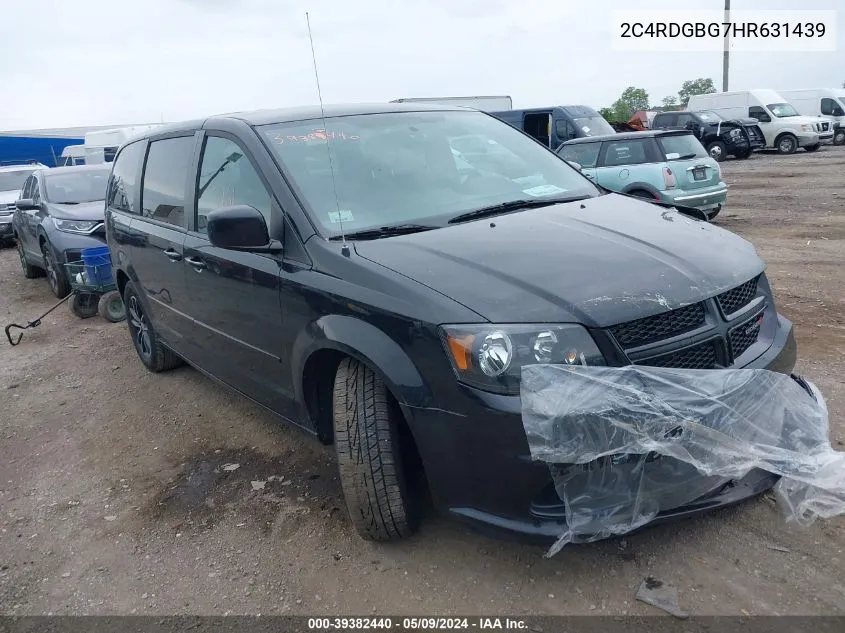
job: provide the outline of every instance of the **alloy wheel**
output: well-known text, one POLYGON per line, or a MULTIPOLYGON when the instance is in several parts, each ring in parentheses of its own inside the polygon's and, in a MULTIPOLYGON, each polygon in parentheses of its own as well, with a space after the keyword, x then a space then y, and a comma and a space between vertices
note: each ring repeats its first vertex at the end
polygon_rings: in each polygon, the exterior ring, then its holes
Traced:
POLYGON ((48 245, 46 243, 42 248, 45 267, 49 284, 54 293, 58 295, 58 273, 55 261, 48 245))
POLYGON ((152 357, 152 350, 149 326, 144 312, 139 300, 136 296, 131 296, 129 302, 128 311, 129 323, 132 333, 133 341, 139 354, 146 362, 152 357))

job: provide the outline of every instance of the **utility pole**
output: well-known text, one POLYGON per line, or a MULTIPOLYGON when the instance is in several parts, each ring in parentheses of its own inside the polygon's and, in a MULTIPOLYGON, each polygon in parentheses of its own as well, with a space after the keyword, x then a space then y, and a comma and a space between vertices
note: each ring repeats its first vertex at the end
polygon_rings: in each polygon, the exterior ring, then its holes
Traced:
MULTIPOLYGON (((722 80, 722 91, 726 93, 729 89, 729 59, 730 53, 729 49, 730 39, 730 28, 727 28, 724 41, 722 80)), ((730 0, 725 0, 724 9, 724 23, 730 23, 730 0)))

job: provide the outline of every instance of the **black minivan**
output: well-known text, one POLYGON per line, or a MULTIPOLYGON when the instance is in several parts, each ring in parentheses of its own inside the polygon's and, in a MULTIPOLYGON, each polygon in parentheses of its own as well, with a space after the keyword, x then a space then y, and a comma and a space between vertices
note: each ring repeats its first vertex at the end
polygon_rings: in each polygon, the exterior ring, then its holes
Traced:
MULTIPOLYGON (((417 527, 426 494, 445 512, 492 531, 548 540, 557 538, 566 527, 566 506, 556 492, 548 464, 532 461, 521 416, 520 371, 534 363, 698 368, 753 367, 790 372, 797 354, 791 324, 777 313, 763 265, 751 244, 730 232, 655 205, 600 189, 547 148, 490 115, 467 109, 415 104, 379 104, 231 114, 157 129, 120 149, 113 166, 106 205, 107 235, 134 345, 144 365, 157 373, 185 361, 336 448, 343 491, 352 521, 364 537, 383 540, 407 536, 417 527)), ((771 487, 774 477, 757 470, 701 500, 669 511, 675 517, 734 502, 771 487)), ((606 469, 616 488, 637 460, 595 464, 592 473, 606 469)))

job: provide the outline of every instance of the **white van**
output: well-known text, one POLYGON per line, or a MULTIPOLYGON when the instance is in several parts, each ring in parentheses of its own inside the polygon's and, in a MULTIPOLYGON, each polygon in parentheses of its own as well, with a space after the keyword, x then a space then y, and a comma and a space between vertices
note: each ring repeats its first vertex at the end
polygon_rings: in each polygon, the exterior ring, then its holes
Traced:
POLYGON ((789 90, 780 92, 802 115, 815 116, 820 116, 834 122, 834 132, 833 141, 835 145, 845 144, 845 89, 838 89, 821 88, 817 89, 789 90))
POLYGON ((816 117, 803 116, 789 103, 787 99, 775 91, 767 89, 754 90, 693 95, 690 99, 687 107, 689 111, 713 110, 727 119, 752 118, 756 119, 766 139, 767 147, 776 148, 780 154, 792 154, 799 146, 810 152, 817 150, 823 140, 833 139, 832 123, 816 117))

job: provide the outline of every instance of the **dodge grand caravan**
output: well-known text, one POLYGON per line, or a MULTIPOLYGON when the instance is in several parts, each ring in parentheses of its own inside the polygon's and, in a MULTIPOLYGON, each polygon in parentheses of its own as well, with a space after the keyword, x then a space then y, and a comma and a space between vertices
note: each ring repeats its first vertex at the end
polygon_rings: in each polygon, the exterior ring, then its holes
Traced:
MULTIPOLYGON (((106 205, 107 237, 127 309, 129 334, 140 359, 150 371, 164 371, 186 361, 336 449, 342 487, 352 522, 363 536, 381 541, 406 536, 417 527, 424 494, 447 513, 493 532, 546 540, 557 538, 565 526, 565 507, 554 486, 548 465, 532 461, 521 417, 520 371, 530 363, 700 368, 753 367, 791 372, 796 352, 791 324, 777 313, 762 262, 749 242, 720 228, 649 203, 599 189, 557 155, 505 123, 479 111, 415 104, 383 104, 301 109, 232 114, 161 128, 121 147, 113 166, 106 205), (458 159, 450 142, 475 136, 495 150, 498 159, 475 165, 472 153, 458 159)), ((773 486, 771 474, 756 472, 656 518, 676 517, 739 501, 773 486)), ((601 461, 583 466, 619 482, 632 464, 601 461)))

